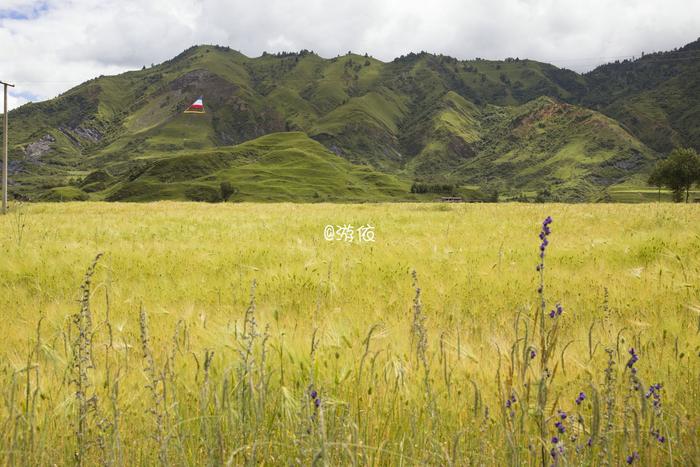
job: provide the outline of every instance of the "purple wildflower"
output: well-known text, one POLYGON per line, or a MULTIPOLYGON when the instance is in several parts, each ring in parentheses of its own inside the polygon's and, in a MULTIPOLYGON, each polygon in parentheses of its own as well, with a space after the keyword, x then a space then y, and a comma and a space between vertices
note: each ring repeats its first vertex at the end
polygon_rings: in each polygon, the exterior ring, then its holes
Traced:
POLYGON ((626 366, 631 369, 633 368, 634 364, 638 361, 639 357, 636 353, 634 348, 630 348, 628 352, 631 356, 629 361, 627 362, 626 366))
POLYGON ((543 222, 541 231, 539 235, 541 241, 540 250, 543 254, 544 253, 549 243, 547 237, 551 234, 551 230, 548 226, 552 223, 552 219, 549 215, 543 222))
POLYGON ((666 439, 665 436, 661 435, 658 429, 651 429, 650 432, 659 443, 664 443, 666 439))
POLYGON ((627 456, 626 460, 627 464, 631 464, 635 461, 634 460, 639 458, 639 456, 637 452, 635 450, 633 453, 627 456))
POLYGON ((663 386, 659 383, 650 386, 645 396, 647 399, 651 397, 653 398, 653 404, 654 408, 658 411, 661 407, 661 396, 660 391, 663 386))
POLYGON ((555 318, 556 316, 560 316, 563 312, 563 306, 562 308, 561 304, 557 303, 554 309, 552 309, 549 313, 550 318, 555 318))
POLYGON ((311 389, 309 393, 309 395, 314 404, 315 408, 319 408, 321 401, 318 393, 315 389, 311 389))
POLYGON ((553 444, 557 444, 559 442, 559 438, 557 436, 553 436, 555 437, 552 437, 551 441, 553 444))
MULTIPOLYGON (((552 222, 552 219, 549 215, 543 222, 541 231, 539 234, 539 238, 541 241, 539 248, 540 263, 536 267, 537 271, 543 274, 545 252, 549 242, 547 238, 551 233, 551 230, 549 226, 552 222)), ((543 290, 542 283, 538 289, 538 293, 542 294, 543 290)))
POLYGON ((584 392, 580 392, 575 401, 577 405, 579 405, 583 402, 582 401, 586 399, 586 396, 584 392))
POLYGON ((535 349, 531 349, 530 352, 530 359, 534 359, 536 357, 537 353, 535 349))

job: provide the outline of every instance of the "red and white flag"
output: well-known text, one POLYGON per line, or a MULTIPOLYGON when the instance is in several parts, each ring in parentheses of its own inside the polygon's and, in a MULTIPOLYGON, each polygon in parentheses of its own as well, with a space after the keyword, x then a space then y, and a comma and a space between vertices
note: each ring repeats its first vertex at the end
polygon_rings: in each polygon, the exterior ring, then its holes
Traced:
POLYGON ((184 113, 204 113, 203 99, 204 98, 200 96, 184 113))

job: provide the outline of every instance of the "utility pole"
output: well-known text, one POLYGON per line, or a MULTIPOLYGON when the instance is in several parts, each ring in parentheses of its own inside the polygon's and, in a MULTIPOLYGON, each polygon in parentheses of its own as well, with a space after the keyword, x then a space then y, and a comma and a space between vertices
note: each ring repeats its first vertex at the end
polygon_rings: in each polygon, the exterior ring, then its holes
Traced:
POLYGON ((4 88, 4 105, 3 128, 3 158, 2 181, 2 213, 3 215, 7 213, 8 189, 8 115, 7 104, 8 86, 13 87, 15 85, 0 81, 4 88))

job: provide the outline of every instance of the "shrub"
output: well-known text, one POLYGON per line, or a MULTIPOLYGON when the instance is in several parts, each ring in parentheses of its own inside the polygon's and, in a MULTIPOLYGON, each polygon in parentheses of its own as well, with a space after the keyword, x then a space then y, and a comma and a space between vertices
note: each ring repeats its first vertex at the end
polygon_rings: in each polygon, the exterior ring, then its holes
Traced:
POLYGON ((219 191, 212 187, 204 185, 199 185, 188 188, 185 192, 187 198, 193 201, 201 201, 205 202, 214 203, 222 201, 221 195, 219 191))
POLYGON ((411 193, 433 193, 453 195, 455 192, 457 187, 453 184, 441 184, 437 183, 431 184, 418 182, 414 182, 411 187, 411 193))
POLYGON ((229 181, 223 181, 220 185, 220 196, 223 201, 227 201, 233 195, 239 192, 238 188, 233 186, 229 181))

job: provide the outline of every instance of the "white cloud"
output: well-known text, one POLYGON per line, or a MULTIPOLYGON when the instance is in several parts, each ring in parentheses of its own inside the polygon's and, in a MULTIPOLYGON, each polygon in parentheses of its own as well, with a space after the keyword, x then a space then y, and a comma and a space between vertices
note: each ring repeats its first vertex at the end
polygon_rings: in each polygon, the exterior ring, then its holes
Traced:
POLYGON ((328 58, 351 50, 388 60, 405 53, 424 50, 464 58, 482 57, 486 58, 527 57, 582 71, 618 57, 674 48, 696 39, 700 31, 700 2, 693 0, 504 0, 434 0, 429 3, 416 0, 95 0, 3 0, 0 9, 0 44, 12 44, 0 53, 0 78, 17 82, 18 88, 9 104, 14 107, 24 102, 19 92, 42 99, 50 98, 81 82, 101 74, 112 74, 169 59, 191 45, 205 43, 228 45, 250 56, 285 50, 311 49, 328 58))

